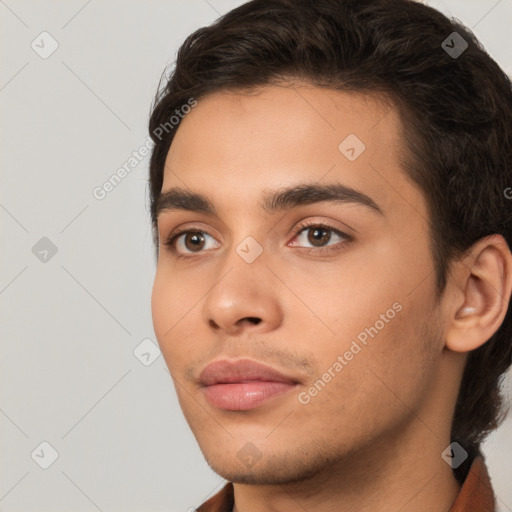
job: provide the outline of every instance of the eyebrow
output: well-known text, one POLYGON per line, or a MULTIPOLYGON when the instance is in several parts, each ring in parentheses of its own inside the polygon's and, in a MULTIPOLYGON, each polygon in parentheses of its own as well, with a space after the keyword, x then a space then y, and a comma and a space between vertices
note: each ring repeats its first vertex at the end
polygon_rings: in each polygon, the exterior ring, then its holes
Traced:
MULTIPOLYGON (((265 189, 263 193, 263 202, 259 205, 266 213, 271 214, 305 205, 323 202, 360 204, 383 216, 383 211, 373 199, 367 195, 354 189, 338 183, 319 185, 321 184, 309 184, 305 183, 286 188, 271 190, 265 189)), ((213 203, 207 196, 196 192, 192 192, 179 187, 175 187, 161 193, 155 204, 153 217, 155 221, 161 213, 171 211, 189 211, 201 213, 217 217, 217 212, 213 203)))

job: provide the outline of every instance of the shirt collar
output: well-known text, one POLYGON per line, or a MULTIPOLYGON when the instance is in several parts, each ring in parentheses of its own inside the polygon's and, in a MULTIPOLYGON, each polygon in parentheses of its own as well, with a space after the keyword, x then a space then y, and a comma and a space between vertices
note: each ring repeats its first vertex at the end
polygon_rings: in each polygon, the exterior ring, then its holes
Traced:
POLYGON ((467 476, 459 493, 449 512, 495 512, 495 502, 494 495, 488 471, 483 458, 477 455, 473 461, 467 476))
MULTIPOLYGON (((473 461, 467 476, 461 489, 449 512, 495 512, 495 504, 494 495, 489 475, 484 460, 481 456, 477 456, 473 461)), ((234 503, 234 491, 232 482, 228 482, 219 492, 201 505, 196 512, 232 512, 234 503)))

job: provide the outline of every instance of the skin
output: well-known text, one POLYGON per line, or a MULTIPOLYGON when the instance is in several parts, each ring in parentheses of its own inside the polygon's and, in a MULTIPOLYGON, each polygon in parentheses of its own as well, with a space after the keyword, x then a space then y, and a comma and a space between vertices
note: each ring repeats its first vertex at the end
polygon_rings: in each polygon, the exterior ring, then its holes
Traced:
POLYGON ((162 242, 179 228, 203 230, 205 239, 198 247, 182 236, 173 252, 161 242, 152 298, 153 323, 160 348, 173 379, 182 411, 209 465, 218 474, 234 483, 236 512, 416 511, 447 512, 460 490, 451 468, 440 455, 450 443, 450 425, 467 352, 486 342, 504 320, 512 286, 510 250, 499 235, 479 241, 463 260, 453 264, 443 299, 436 303, 434 266, 429 248, 428 213, 424 195, 399 166, 403 150, 400 119, 393 105, 381 97, 324 89, 302 83, 265 86, 252 93, 217 92, 201 99, 179 126, 167 157, 162 192, 176 186, 207 195, 215 205, 217 216, 187 211, 162 211, 158 218, 158 232, 162 242), (200 372, 213 360, 245 358, 257 360, 301 381, 296 388, 250 411, 224 411, 205 401, 198 382, 200 372), (268 214, 259 206, 264 191, 304 183, 342 183, 371 197, 382 208, 383 216, 362 204, 318 202, 268 214), (306 405, 298 400, 349 348, 363 330, 375 324, 396 302, 403 307, 335 376, 306 405), (315 223, 296 236, 297 227, 305 220, 328 224, 352 237, 351 243, 334 233, 314 245, 315 223), (350 134, 355 134, 367 147, 355 161, 349 161, 337 147, 350 134), (250 235, 264 250, 251 264, 242 259, 235 249, 250 235), (250 465, 236 454, 243 448, 260 459, 250 465))

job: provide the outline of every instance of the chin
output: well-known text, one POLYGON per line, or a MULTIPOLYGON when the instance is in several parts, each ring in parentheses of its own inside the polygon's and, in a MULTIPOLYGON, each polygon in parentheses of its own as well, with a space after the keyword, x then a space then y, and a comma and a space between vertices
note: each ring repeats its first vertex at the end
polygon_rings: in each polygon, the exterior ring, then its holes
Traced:
POLYGON ((234 483, 253 485, 279 485, 302 482, 318 476, 324 471, 329 471, 333 463, 333 459, 320 453, 311 453, 309 457, 300 451, 294 452, 301 455, 292 455, 288 452, 277 454, 257 455, 251 447, 245 447, 237 453, 233 453, 231 457, 226 451, 220 454, 207 453, 203 452, 206 462, 213 471, 224 479, 234 483))

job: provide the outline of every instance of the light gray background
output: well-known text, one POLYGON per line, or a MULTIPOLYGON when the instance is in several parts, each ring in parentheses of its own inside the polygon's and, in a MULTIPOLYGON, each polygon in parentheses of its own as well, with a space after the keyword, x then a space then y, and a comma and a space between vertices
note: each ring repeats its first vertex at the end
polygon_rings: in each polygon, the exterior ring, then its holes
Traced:
MULTIPOLYGON (((147 141, 147 123, 150 105, 164 67, 173 62, 177 48, 189 33, 243 2, 214 0, 161 1, 123 0, 68 0, 64 1, 0 0, 0 114, 1 166, 0 211, 3 245, 0 254, 1 355, 0 360, 0 512, 119 511, 183 511, 198 505, 220 488, 225 481, 209 469, 182 415, 164 360, 153 352, 138 359, 133 352, 146 339, 155 345, 142 345, 141 353, 156 345, 150 313, 150 294, 155 270, 147 198, 148 156, 101 201, 92 194, 147 141), (58 252, 43 263, 31 250, 42 237, 50 238, 58 252), (51 49, 51 39, 39 35, 46 30, 59 45, 53 54, 44 59, 30 46, 34 40, 41 52, 51 49), (51 450, 41 442, 47 441, 59 456, 46 470, 39 465, 51 462, 51 450)), ((512 0, 447 0, 430 3, 471 26, 492 56, 512 74, 512 0)), ((512 416, 484 446, 492 479, 502 510, 512 510, 512 490, 510 484, 512 445, 512 416)))

